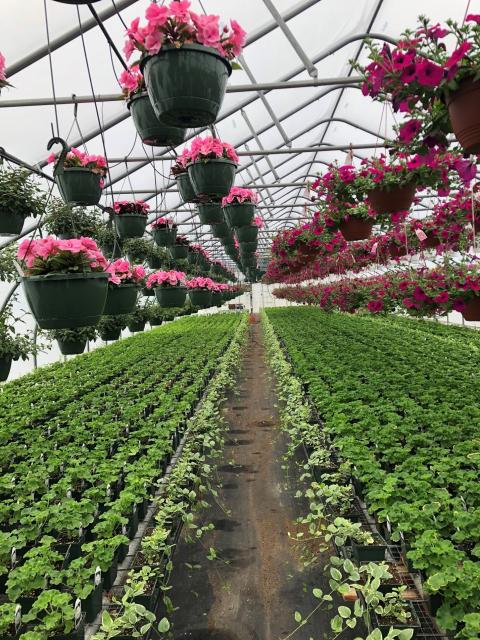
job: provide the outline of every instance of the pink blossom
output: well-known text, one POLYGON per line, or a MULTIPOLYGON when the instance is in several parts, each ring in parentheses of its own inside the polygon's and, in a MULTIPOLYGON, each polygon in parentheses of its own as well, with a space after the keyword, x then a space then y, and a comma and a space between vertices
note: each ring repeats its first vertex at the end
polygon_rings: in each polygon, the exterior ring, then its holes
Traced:
POLYGON ((176 271, 172 270, 170 271, 160 271, 150 274, 147 280, 146 286, 151 289, 157 286, 181 286, 185 284, 185 280, 186 276, 184 272, 176 271))
POLYGON ((476 24, 480 24, 480 15, 478 14, 468 14, 466 17, 466 21, 472 21, 478 23, 476 24))
POLYGON ((56 155, 52 152, 47 158, 47 163, 50 164, 55 163, 56 161, 56 155))
POLYGON ((446 68, 449 69, 453 66, 458 64, 465 56, 472 46, 471 42, 466 41, 461 43, 448 59, 445 64, 446 68))
POLYGON ((423 86, 434 87, 438 86, 443 78, 444 74, 443 68, 427 60, 423 60, 416 64, 416 78, 419 84, 423 86))
POLYGON ((177 0, 170 3, 170 13, 172 17, 179 21, 187 23, 191 15, 190 14, 189 10, 190 6, 190 2, 187 0, 177 0))
POLYGON ((125 70, 120 74, 119 79, 119 83, 123 90, 125 94, 129 96, 131 94, 137 91, 142 90, 143 86, 143 76, 140 71, 138 65, 133 65, 129 70, 125 70))
POLYGON ((197 41, 206 46, 214 47, 218 46, 220 40, 219 21, 219 16, 213 15, 198 15, 191 12, 190 13, 191 18, 197 29, 197 41))
POLYGON ((399 141, 406 143, 410 143, 415 137, 421 129, 422 124, 419 119, 412 119, 401 126, 399 130, 399 141))
POLYGON ((162 27, 167 21, 170 12, 168 7, 164 5, 160 5, 152 2, 147 9, 145 13, 145 17, 151 26, 158 27, 162 27))
POLYGON ((232 203, 244 203, 244 202, 256 204, 258 201, 258 194, 251 190, 233 186, 228 195, 222 198, 222 207, 232 203))
POLYGON ((0 81, 1 81, 5 82, 6 80, 5 72, 6 66, 6 61, 4 56, 0 51, 0 81))

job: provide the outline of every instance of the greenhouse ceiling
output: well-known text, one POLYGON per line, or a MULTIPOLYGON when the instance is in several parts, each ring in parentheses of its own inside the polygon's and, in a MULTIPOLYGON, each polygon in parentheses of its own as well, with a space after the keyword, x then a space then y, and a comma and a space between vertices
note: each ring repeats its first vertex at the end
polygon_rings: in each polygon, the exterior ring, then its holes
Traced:
MULTIPOLYGON (((374 154, 394 125, 393 114, 361 94, 351 63, 352 59, 366 59, 362 41, 366 35, 392 42, 421 12, 430 15, 432 22, 463 18, 467 3, 440 0, 400 3, 389 0, 307 0, 250 0, 228 3, 217 0, 192 0, 192 8, 199 13, 219 14, 224 21, 234 17, 247 32, 247 45, 240 59, 241 69, 233 72, 224 102, 214 128, 220 138, 234 145, 241 158, 235 184, 256 189, 260 197, 259 210, 266 224, 259 237, 259 253, 266 256, 272 236, 283 227, 292 226, 308 215, 306 181, 315 177, 329 161, 342 160, 350 147, 358 158, 374 154)), ((193 206, 182 204, 169 172, 175 152, 143 146, 137 135, 119 88, 125 27, 148 6, 147 0, 101 0, 90 7, 64 4, 50 0, 28 0, 28 11, 19 10, 18 0, 2 0, 0 27, 1 49, 7 60, 7 75, 13 87, 3 90, 0 100, 0 143, 6 157, 11 156, 53 174, 46 162, 48 140, 57 133, 72 146, 84 147, 90 153, 105 154, 110 163, 110 176, 101 204, 110 205, 113 198, 140 198, 149 201, 153 217, 161 212, 172 213, 183 234, 202 243, 216 257, 225 258, 220 243, 198 221, 193 206)), ((187 140, 204 131, 188 130, 187 140)))

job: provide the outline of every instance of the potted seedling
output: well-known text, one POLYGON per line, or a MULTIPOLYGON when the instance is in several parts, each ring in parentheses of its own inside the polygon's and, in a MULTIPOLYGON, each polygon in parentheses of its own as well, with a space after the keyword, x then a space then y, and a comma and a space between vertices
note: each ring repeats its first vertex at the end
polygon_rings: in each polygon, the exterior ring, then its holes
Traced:
POLYGON ((19 636, 21 632, 23 632, 21 616, 21 606, 14 603, 6 602, 1 604, 0 605, 0 636, 5 640, 13 640, 19 636))
POLYGON ((26 361, 29 356, 37 353, 38 348, 34 341, 30 338, 16 333, 15 325, 20 319, 13 316, 9 307, 0 316, 0 382, 7 380, 10 372, 12 361, 21 359, 26 361))
POLYGON ((82 614, 80 601, 74 602, 71 594, 54 589, 49 589, 42 592, 32 606, 29 612, 23 615, 23 622, 27 624, 27 632, 24 636, 28 637, 30 632, 34 638, 57 638, 61 640, 84 640, 84 624, 85 620, 82 614))
POLYGON ((121 336, 122 330, 126 328, 129 316, 127 315, 120 315, 108 316, 104 315, 98 324, 97 329, 99 337, 106 342, 118 340, 121 336))
POLYGON ((130 332, 135 333, 144 331, 145 327, 150 315, 150 309, 147 307, 143 307, 137 306, 134 310, 129 316, 128 323, 127 325, 130 332))
POLYGON ((83 327, 76 329, 65 329, 51 330, 49 334, 51 338, 56 340, 59 348, 62 355, 74 355, 83 353, 86 347, 87 341, 95 341, 97 334, 96 328, 92 327, 83 327))

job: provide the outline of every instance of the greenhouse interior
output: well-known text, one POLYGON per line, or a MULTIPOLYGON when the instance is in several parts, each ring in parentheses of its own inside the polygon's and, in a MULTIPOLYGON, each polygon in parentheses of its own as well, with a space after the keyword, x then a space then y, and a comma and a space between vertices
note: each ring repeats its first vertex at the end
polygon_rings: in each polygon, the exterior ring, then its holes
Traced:
POLYGON ((0 640, 480 640, 480 237, 480 35, 480 0, 242 0, 0 0, 0 583, 0 640))

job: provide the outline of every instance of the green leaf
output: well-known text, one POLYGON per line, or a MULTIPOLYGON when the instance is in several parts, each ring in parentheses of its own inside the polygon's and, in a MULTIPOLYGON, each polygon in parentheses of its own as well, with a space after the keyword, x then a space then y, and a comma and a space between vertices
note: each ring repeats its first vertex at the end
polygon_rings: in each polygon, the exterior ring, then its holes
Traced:
POLYGON ((318 588, 314 588, 312 592, 315 598, 322 599, 323 595, 323 591, 322 590, 318 588))
POLYGON ((300 612, 296 611, 295 610, 294 617, 294 618, 297 623, 300 623, 302 620, 302 616, 300 612))
POLYGON ((169 631, 170 629, 170 623, 168 619, 164 617, 160 620, 158 627, 158 631, 161 633, 165 633, 169 631))
POLYGON ((351 614, 351 610, 348 607, 344 606, 339 606, 338 608, 338 612, 341 617, 345 619, 350 618, 351 614))

